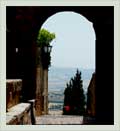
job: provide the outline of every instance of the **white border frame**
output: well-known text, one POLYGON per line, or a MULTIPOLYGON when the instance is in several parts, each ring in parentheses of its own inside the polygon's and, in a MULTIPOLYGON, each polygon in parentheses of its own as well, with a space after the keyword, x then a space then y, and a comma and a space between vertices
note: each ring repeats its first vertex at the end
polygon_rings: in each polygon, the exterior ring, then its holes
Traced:
POLYGON ((0 15, 2 19, 1 18, 0 27, 0 73, 0 129, 8 131, 7 130, 15 131, 13 130, 30 130, 28 131, 35 130, 53 130, 51 131, 58 130, 70 130, 68 131, 75 130, 79 130, 83 131, 84 130, 89 131, 87 130, 98 131, 104 130, 113 131, 119 131, 120 129, 120 117, 119 119, 120 114, 119 109, 120 111, 120 101, 119 103, 120 97, 119 95, 120 91, 120 80, 119 82, 120 74, 120 68, 119 70, 120 64, 120 60, 119 55, 120 57, 120 36, 119 38, 120 32, 120 27, 119 22, 120 24, 120 19, 118 19, 120 14, 119 15, 120 9, 120 4, 119 0, 96 0, 98 1, 92 0, 68 0, 70 1, 66 0, 46 0, 28 1, 30 0, 22 1, 23 0, 19 1, 15 0, 11 1, 12 0, 6 1, 4 0, 0 2, 0 15), (114 125, 6 125, 6 92, 6 66, 6 6, 14 6, 12 5, 17 6, 114 6, 114 119, 114 125))

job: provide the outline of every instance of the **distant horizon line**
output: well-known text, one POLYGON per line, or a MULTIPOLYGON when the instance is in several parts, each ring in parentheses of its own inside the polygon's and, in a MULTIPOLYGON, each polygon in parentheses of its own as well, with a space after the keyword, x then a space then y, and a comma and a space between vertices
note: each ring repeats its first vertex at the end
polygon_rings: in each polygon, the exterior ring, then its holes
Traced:
POLYGON ((50 68, 52 67, 59 68, 66 68, 79 69, 88 69, 89 70, 90 69, 95 71, 95 68, 89 68, 77 67, 73 67, 61 66, 51 65, 50 68))

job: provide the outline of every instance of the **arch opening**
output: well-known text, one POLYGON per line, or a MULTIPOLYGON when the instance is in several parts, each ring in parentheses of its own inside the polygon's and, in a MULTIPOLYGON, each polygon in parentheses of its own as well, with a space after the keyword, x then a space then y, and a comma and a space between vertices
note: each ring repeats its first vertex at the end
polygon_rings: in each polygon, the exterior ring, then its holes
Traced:
POLYGON ((49 110, 62 110, 64 98, 64 89, 66 88, 66 84, 70 79, 74 75, 77 68, 82 72, 83 86, 86 95, 89 83, 92 76, 92 74, 95 70, 95 38, 96 40, 95 32, 93 27, 93 23, 91 22, 83 16, 75 12, 71 11, 64 11, 56 13, 55 14, 51 16, 45 21, 41 27, 41 29, 45 29, 56 35, 56 39, 49 43, 53 46, 51 54, 51 66, 49 71, 48 88, 48 92, 49 110))

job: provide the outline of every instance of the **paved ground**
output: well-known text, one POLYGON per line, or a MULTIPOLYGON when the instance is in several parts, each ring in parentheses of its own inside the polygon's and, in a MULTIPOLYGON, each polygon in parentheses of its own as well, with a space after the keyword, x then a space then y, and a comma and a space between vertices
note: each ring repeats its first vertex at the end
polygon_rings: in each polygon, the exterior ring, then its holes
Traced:
POLYGON ((50 115, 62 115, 63 113, 63 111, 61 110, 55 110, 57 111, 52 110, 47 113, 50 115))
POLYGON ((37 117, 36 120, 36 124, 39 125, 78 125, 83 123, 83 117, 82 116, 78 116, 64 115, 44 115, 40 117, 37 117))

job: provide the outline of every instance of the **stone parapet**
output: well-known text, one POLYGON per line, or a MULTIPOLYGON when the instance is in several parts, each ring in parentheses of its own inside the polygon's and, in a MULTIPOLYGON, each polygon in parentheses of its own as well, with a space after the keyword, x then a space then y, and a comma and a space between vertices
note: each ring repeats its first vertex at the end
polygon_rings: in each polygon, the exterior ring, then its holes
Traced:
POLYGON ((22 103, 18 104, 14 106, 11 108, 9 108, 7 113, 6 114, 6 124, 9 125, 31 125, 32 124, 31 121, 31 104, 27 103, 22 103))
POLYGON ((7 79, 6 84, 6 110, 7 110, 17 104, 20 103, 20 97, 22 86, 22 80, 20 79, 7 79))

